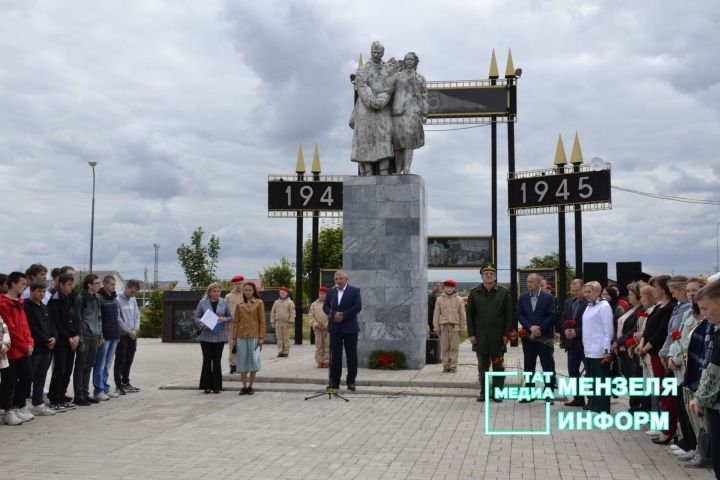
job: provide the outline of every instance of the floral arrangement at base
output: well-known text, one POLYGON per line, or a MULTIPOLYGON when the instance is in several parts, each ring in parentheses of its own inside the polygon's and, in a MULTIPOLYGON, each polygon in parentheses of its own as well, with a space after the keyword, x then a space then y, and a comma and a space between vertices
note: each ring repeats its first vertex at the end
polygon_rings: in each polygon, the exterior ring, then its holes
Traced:
POLYGON ((406 362, 405 353, 398 351, 392 351, 376 350, 371 352, 369 359, 369 368, 373 369, 394 370, 399 370, 406 369, 406 362))

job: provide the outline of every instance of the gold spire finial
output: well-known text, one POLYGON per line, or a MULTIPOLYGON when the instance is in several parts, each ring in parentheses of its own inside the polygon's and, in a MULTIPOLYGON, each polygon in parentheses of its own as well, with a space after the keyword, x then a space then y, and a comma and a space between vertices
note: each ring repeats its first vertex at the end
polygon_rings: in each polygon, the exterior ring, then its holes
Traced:
POLYGON ((509 49, 508 54, 506 68, 505 77, 508 78, 512 78, 516 76, 515 73, 515 69, 512 57, 511 49, 509 49))
POLYGON ((583 164, 583 159, 579 139, 577 132, 576 132, 572 149, 570 163, 574 165, 579 165, 583 164))
POLYGON ((299 174, 304 174, 305 172, 305 166, 302 145, 300 144, 299 146, 297 159, 296 168, 296 173, 299 174))
POLYGON ((321 173, 321 170, 319 153, 317 144, 315 144, 313 159, 311 170, 312 174, 317 174, 321 173))
POLYGON ((360 54, 358 62, 358 69, 364 66, 364 61, 362 55, 363 54, 360 54))
POLYGON ((559 135, 557 145, 555 159, 554 164, 557 166, 563 166, 567 164, 567 161, 565 152, 561 135, 559 135))
POLYGON ((497 79, 499 76, 497 64, 496 57, 494 49, 492 51, 491 63, 489 73, 489 78, 492 79, 497 79))

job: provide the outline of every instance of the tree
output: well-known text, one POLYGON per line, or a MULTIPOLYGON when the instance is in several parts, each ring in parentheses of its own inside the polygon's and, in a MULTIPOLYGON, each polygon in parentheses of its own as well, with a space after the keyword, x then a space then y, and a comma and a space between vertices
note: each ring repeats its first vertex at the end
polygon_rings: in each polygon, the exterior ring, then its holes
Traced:
POLYGON ((283 256, 280 260, 280 263, 269 267, 266 267, 263 272, 259 272, 259 275, 265 287, 276 287, 285 286, 289 288, 294 285, 295 271, 295 264, 283 256))
MULTIPOLYGON (((318 238, 318 245, 319 269, 339 269, 342 267, 343 245, 343 227, 340 223, 339 225, 326 225, 320 230, 318 238)), ((307 285, 305 289, 306 298, 314 298, 315 292, 308 292, 311 284, 312 266, 312 239, 308 238, 305 242, 303 252, 303 261, 304 285, 307 285)))
POLYGON ((159 290, 154 290, 150 292, 147 306, 142 309, 141 314, 142 320, 138 336, 145 338, 157 338, 162 336, 163 306, 162 302, 163 292, 159 290))
POLYGON ((218 263, 220 248, 220 240, 215 235, 211 235, 207 246, 202 245, 203 232, 202 227, 197 227, 192 234, 189 247, 183 243, 177 250, 178 260, 184 272, 188 282, 193 289, 202 289, 206 287, 215 280, 215 273, 218 263))
MULTIPOLYGON (((549 255, 532 257, 529 264, 521 268, 526 269, 559 269, 559 251, 552 251, 549 255)), ((566 260, 566 276, 567 282, 566 289, 569 296, 569 284, 575 277, 575 270, 566 260)))

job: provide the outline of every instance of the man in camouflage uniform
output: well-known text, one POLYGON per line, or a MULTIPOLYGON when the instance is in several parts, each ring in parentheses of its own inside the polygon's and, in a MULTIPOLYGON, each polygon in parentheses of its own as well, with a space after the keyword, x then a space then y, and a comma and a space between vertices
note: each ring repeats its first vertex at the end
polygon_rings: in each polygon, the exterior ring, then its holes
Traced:
MULTIPOLYGON (((508 338, 508 334, 513 327, 512 304, 509 290, 497 284, 497 274, 495 265, 489 264, 481 268, 482 284, 472 289, 469 294, 467 306, 467 320, 469 340, 477 356, 479 377, 481 392, 477 402, 484 402, 485 373, 489 371, 491 365, 494 372, 504 372, 504 355, 508 338)), ((493 377, 492 387, 502 388, 504 384, 504 377, 493 377)), ((493 398, 497 403, 502 400, 493 398)))

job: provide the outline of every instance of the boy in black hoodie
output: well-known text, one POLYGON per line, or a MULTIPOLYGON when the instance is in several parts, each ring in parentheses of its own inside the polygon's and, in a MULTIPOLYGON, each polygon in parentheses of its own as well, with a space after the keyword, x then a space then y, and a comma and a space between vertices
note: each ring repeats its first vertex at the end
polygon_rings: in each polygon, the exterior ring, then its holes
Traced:
POLYGON ((29 297, 25 302, 25 310, 31 332, 35 345, 31 359, 31 363, 33 375, 32 398, 33 407, 31 413, 36 416, 45 416, 54 415, 55 411, 44 404, 44 389, 47 373, 51 362, 52 352, 56 344, 57 336, 57 330, 49 315, 48 307, 43 303, 46 293, 45 283, 33 282, 29 288, 29 297))
POLYGON ((74 274, 64 273, 58 277, 58 289, 52 296, 48 304, 49 312, 57 330, 57 340, 53 352, 54 366, 51 379, 49 395, 50 407, 56 411, 75 408, 71 398, 66 396, 66 392, 69 385, 72 374, 76 350, 80 341, 80 330, 73 290, 74 286, 74 274))

